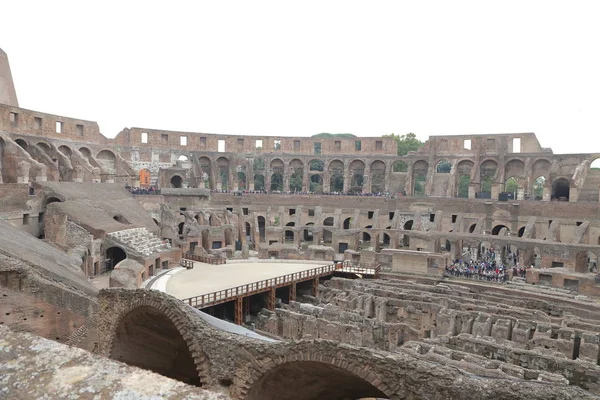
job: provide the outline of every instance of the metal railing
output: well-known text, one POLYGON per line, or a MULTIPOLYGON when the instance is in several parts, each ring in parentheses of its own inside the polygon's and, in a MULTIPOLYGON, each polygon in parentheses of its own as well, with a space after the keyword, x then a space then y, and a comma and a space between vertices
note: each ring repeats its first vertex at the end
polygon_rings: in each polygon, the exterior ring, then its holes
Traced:
POLYGON ((251 283, 202 295, 187 298, 181 300, 193 307, 200 308, 204 308, 233 300, 240 297, 244 297, 263 292, 276 288, 289 285, 290 283, 303 281, 316 278, 327 275, 331 275, 336 268, 334 264, 311 269, 251 283))
POLYGON ((214 265, 218 265, 225 264, 226 262, 226 258, 220 257, 212 257, 200 256, 190 253, 183 253, 182 255, 182 259, 185 259, 214 265))
POLYGON ((338 270, 343 268, 343 272, 345 272, 371 276, 378 279, 381 271, 381 265, 377 263, 356 263, 350 260, 345 260, 344 262, 338 265, 338 270))

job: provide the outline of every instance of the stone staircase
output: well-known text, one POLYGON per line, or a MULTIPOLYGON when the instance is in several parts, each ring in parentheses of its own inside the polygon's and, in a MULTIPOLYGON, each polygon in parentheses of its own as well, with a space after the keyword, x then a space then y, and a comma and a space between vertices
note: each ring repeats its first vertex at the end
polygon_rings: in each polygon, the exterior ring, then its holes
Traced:
POLYGON ((139 254, 144 256, 148 256, 170 250, 172 245, 167 241, 161 239, 145 228, 133 228, 110 233, 109 232, 108 237, 117 242, 133 250, 139 254))

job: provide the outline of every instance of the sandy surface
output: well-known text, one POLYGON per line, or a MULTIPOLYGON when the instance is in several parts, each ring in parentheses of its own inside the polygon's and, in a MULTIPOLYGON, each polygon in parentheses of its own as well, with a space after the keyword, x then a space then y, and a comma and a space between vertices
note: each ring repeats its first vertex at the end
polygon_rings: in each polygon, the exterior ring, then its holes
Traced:
POLYGON ((184 271, 170 277, 166 285, 166 292, 178 298, 182 299, 218 291, 246 284, 311 269, 331 264, 327 262, 320 264, 292 263, 237 263, 233 262, 221 265, 212 265, 196 262, 193 269, 184 271))

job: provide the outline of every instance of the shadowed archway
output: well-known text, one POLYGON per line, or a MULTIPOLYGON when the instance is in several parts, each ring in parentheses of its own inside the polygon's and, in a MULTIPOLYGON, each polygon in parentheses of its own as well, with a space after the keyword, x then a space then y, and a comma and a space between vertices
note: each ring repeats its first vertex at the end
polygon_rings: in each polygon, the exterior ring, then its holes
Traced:
POLYGON ((338 366, 316 361, 293 361, 281 364, 269 370, 258 379, 251 387, 245 397, 246 400, 262 400, 267 399, 290 400, 301 400, 324 399, 333 400, 371 398, 387 399, 387 395, 371 383, 349 371, 338 366))
POLYGON ((171 320, 157 309, 145 306, 134 309, 122 318, 117 327, 110 354, 111 358, 118 360, 127 364, 150 370, 192 385, 201 386, 200 380, 193 357, 185 341, 171 320))

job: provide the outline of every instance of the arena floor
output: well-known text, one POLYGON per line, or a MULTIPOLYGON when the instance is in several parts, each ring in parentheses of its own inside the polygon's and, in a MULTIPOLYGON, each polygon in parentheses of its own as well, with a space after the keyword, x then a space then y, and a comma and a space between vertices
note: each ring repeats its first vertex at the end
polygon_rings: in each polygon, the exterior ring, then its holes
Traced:
POLYGON ((235 261, 220 265, 213 265, 195 262, 192 270, 185 270, 170 276, 166 284, 166 293, 181 299, 214 292, 250 283, 311 269, 331 264, 327 262, 314 263, 306 262, 291 263, 287 262, 269 262, 244 262, 236 263, 235 261))

